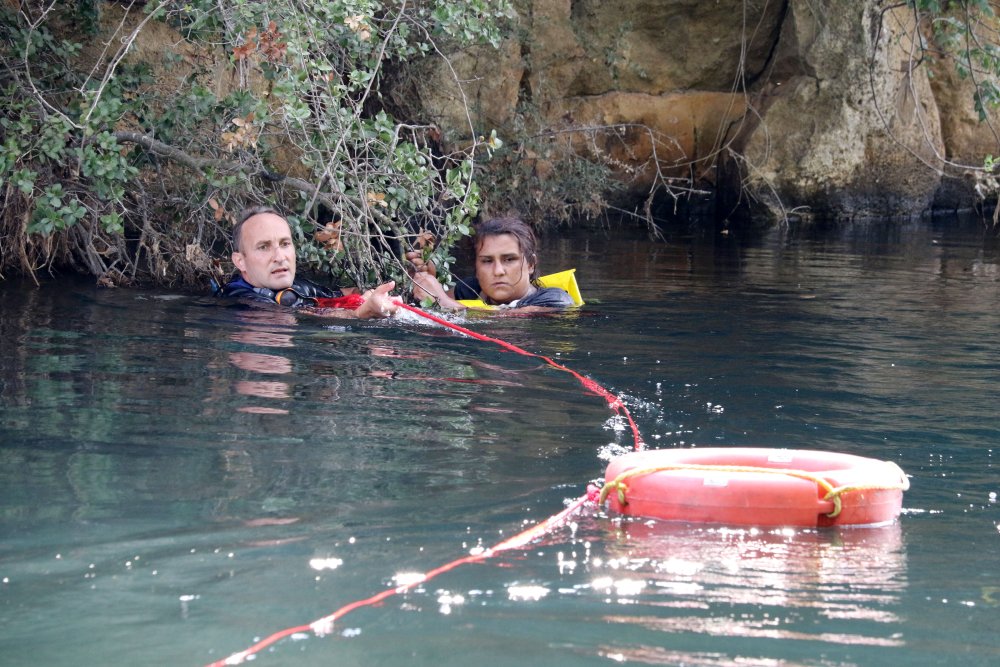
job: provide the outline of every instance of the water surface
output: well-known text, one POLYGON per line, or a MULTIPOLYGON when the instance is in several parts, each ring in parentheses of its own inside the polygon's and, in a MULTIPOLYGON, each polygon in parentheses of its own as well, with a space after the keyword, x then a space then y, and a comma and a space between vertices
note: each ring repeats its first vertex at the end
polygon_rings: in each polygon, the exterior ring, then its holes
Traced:
MULTIPOLYGON (((467 320, 467 326, 564 363, 624 398, 649 447, 755 445, 842 451, 896 461, 912 478, 900 522, 888 528, 834 531, 760 530, 615 521, 592 508, 532 546, 447 572, 407 593, 347 614, 328 635, 288 638, 256 657, 261 665, 602 665, 607 663, 717 665, 996 664, 1000 571, 996 472, 1000 243, 988 226, 952 221, 873 224, 746 235, 675 231, 659 244, 622 231, 547 241, 542 263, 553 270, 575 266, 588 305, 579 313, 550 317, 467 320)), ((360 323, 237 308, 181 292, 94 288, 90 281, 62 280, 41 286, 5 281, 0 335, 0 663, 53 665, 206 664, 248 647, 255 639, 304 623, 383 590, 400 574, 425 572, 554 514, 604 472, 602 454, 633 445, 601 398, 587 394, 575 379, 542 363, 419 321, 360 323)))

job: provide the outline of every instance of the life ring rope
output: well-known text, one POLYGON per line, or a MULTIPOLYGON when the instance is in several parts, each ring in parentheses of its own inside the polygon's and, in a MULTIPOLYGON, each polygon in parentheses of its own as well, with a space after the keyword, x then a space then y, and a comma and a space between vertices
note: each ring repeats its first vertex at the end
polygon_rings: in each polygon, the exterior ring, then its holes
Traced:
POLYGON ((899 482, 883 484, 853 484, 836 487, 828 480, 821 475, 804 470, 715 464, 688 464, 680 463, 630 469, 619 474, 615 479, 608 482, 600 489, 599 504, 603 505, 611 492, 615 490, 620 506, 628 505, 627 495, 628 487, 625 481, 631 478, 660 472, 679 470, 726 473, 751 473, 784 475, 814 482, 825 494, 822 499, 833 502, 835 508, 825 516, 836 518, 843 510, 842 496, 847 493, 868 490, 900 490, 905 491, 909 489, 909 481, 902 469, 892 461, 881 462, 898 472, 899 482))

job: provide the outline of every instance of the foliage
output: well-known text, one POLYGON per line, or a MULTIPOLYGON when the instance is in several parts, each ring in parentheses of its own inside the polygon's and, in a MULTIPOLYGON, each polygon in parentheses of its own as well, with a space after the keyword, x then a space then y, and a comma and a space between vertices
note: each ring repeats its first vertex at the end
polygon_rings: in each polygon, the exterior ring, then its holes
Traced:
MULTIPOLYGON (((933 50, 925 43, 922 56, 926 58, 946 58, 951 60, 959 76, 973 84, 973 104, 981 123, 990 123, 991 112, 1000 106, 1000 46, 995 42, 999 23, 993 3, 988 0, 907 0, 920 24, 930 26, 933 39, 933 50)), ((986 155, 982 168, 971 172, 975 191, 982 200, 997 200, 992 217, 994 226, 1000 224, 1000 179, 997 174, 998 164, 992 155, 986 155)), ((1000 136, 995 128, 994 134, 1000 136)))
POLYGON ((222 270, 209 256, 224 254, 229 228, 241 207, 267 203, 289 212, 302 265, 363 285, 403 274, 402 254, 411 247, 422 247, 445 269, 451 244, 466 234, 481 202, 475 179, 484 148, 475 138, 461 154, 434 155, 432 127, 393 119, 381 104, 380 87, 385 66, 442 53, 442 44, 496 43, 510 11, 506 0, 386 2, 374 0, 170 0, 122 5, 92 1, 69 2, 21 2, 19 12, 0 3, 0 127, 0 194, 3 198, 5 236, 17 239, 0 251, 0 270, 13 267, 29 272, 58 264, 75 265, 111 283, 147 277, 195 283, 222 270), (154 61, 130 54, 155 26, 173 28, 184 40, 154 61), (102 49, 102 44, 121 45, 118 51, 102 49))
MULTIPOLYGON (((907 0, 915 13, 931 25, 936 49, 943 55, 951 58, 959 75, 964 79, 970 79, 974 86, 974 105, 981 121, 987 121, 989 109, 1000 105, 1000 45, 996 44, 997 16, 990 0, 907 0)), ((932 53, 928 51, 925 55, 932 57, 932 53)))
POLYGON ((577 126, 551 127, 538 115, 537 110, 526 105, 521 107, 514 123, 513 134, 519 141, 497 146, 480 179, 484 186, 495 195, 489 203, 498 210, 509 212, 546 224, 565 224, 576 219, 596 218, 605 213, 610 205, 606 197, 619 189, 612 178, 611 159, 600 147, 595 137, 614 132, 605 127, 586 128, 577 126))

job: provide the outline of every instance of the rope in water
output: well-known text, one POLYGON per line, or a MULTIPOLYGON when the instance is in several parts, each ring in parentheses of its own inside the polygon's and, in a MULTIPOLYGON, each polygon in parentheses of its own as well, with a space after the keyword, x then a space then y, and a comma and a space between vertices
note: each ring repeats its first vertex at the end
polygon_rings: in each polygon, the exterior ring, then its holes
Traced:
MULTIPOLYGON (((263 650, 292 635, 311 633, 320 638, 332 632, 334 622, 356 609, 377 604, 390 597, 404 593, 436 576, 454 569, 462 565, 482 562, 502 552, 522 547, 550 532, 564 523, 569 517, 578 512, 593 494, 589 492, 572 501, 560 512, 534 524, 525 530, 487 549, 453 560, 401 585, 386 589, 368 598, 355 601, 343 606, 332 613, 309 623, 280 630, 258 641, 245 650, 234 653, 224 659, 210 663, 207 667, 221 667, 241 664, 263 650)), ((541 359, 554 368, 571 374, 588 390, 604 398, 611 409, 625 418, 631 427, 635 450, 642 450, 643 444, 640 433, 629 411, 620 399, 593 380, 586 377, 546 356, 530 352, 500 339, 478 333, 415 307, 400 302, 400 307, 443 326, 481 341, 491 342, 519 354, 541 359)))
POLYGON ((588 390, 605 399, 609 407, 627 420, 633 436, 635 450, 641 450, 643 446, 641 435, 631 415, 620 399, 593 380, 555 361, 549 357, 531 352, 500 339, 481 334, 415 307, 400 302, 399 306, 424 318, 463 334, 481 341, 490 342, 521 355, 537 358, 542 360, 555 369, 571 374, 588 390))

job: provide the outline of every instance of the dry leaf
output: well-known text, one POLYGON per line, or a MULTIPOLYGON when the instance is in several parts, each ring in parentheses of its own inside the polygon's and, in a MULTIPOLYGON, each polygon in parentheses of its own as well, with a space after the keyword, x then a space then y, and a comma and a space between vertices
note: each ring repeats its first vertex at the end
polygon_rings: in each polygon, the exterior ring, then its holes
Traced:
POLYGON ((237 61, 242 60, 248 57, 256 50, 257 46, 256 38, 257 32, 256 28, 251 28, 247 33, 244 44, 234 48, 234 57, 237 61))
POLYGON ((371 28, 367 23, 363 15, 357 15, 355 16, 350 16, 345 18, 344 22, 351 30, 355 32, 359 39, 366 41, 370 39, 371 35, 371 28))
POLYGON ((225 215, 225 211, 215 198, 209 198, 207 203, 212 209, 214 213, 214 220, 217 222, 222 220, 225 215))
POLYGON ((231 123, 236 126, 236 130, 232 132, 222 132, 220 138, 224 149, 231 152, 237 148, 256 148, 259 132, 253 127, 254 114, 250 113, 246 117, 233 119, 231 123))
POLYGON ((425 229, 421 229, 414 242, 417 248, 421 249, 428 248, 433 248, 435 242, 435 238, 433 234, 425 229))
POLYGON ((342 221, 330 222, 314 234, 314 239, 318 242, 323 244, 328 250, 336 252, 343 250, 343 243, 341 239, 341 233, 342 221))
POLYGON ((187 262, 198 270, 207 271, 211 269, 212 264, 210 259, 201 246, 195 243, 185 246, 185 257, 187 262))

